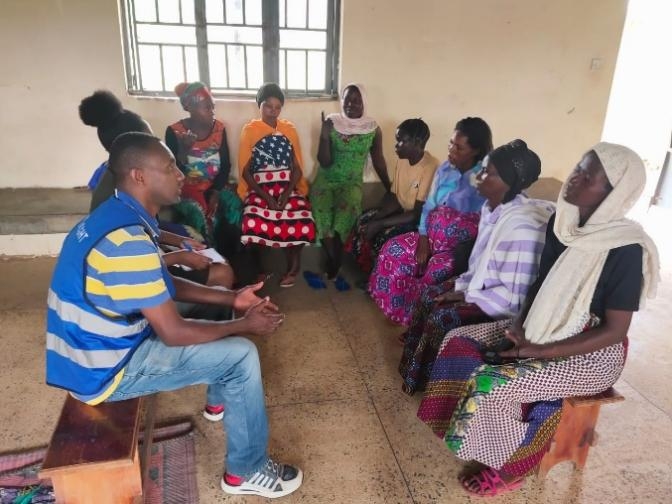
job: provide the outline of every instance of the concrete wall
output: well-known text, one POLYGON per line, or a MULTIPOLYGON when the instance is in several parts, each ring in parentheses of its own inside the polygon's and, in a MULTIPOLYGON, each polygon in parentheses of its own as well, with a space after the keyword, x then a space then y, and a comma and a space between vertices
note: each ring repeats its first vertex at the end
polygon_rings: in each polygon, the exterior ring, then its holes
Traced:
MULTIPOLYGON (((492 125, 496 145, 520 136, 543 158, 545 176, 565 177, 585 149, 600 139, 626 8, 626 0, 481 0, 477 2, 464 0, 343 0, 341 82, 365 82, 369 91, 370 112, 383 127, 386 156, 391 169, 394 165, 393 142, 394 127, 404 118, 422 116, 433 130, 429 149, 443 159, 454 122, 466 115, 480 115, 492 125)), ((3 72, 0 76, 0 153, 0 187, 69 187, 85 184, 92 170, 105 157, 93 129, 82 125, 76 113, 79 100, 97 88, 107 88, 121 96, 126 107, 143 115, 161 136, 167 124, 182 116, 176 101, 126 97, 117 5, 116 0, 2 0, 0 7, 0 43, 3 72)), ((338 110, 336 102, 290 101, 282 114, 299 126, 309 176, 313 175, 320 113, 338 110)), ((258 112, 251 101, 217 101, 217 114, 229 127, 231 147, 235 158, 240 127, 258 112)))

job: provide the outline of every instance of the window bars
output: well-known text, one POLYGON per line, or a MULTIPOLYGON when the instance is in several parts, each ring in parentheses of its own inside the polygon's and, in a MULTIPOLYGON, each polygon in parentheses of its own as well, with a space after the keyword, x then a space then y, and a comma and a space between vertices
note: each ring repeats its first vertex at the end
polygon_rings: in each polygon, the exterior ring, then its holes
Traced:
POLYGON ((174 85, 184 81, 204 81, 217 95, 252 95, 263 82, 275 81, 292 97, 317 97, 337 95, 338 47, 340 0, 120 0, 127 84, 130 94, 172 96, 174 85))

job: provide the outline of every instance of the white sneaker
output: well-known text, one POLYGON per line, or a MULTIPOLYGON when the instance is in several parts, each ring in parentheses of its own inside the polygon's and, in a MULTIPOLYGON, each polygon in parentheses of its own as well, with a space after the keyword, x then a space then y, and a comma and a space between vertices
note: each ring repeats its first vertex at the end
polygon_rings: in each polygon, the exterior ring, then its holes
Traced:
POLYGON ((270 498, 279 498, 290 494, 299 488, 302 484, 303 474, 301 470, 292 466, 275 462, 269 457, 264 467, 263 467, 245 479, 238 485, 231 485, 227 483, 224 476, 221 481, 221 487, 223 491, 230 494, 243 495, 255 495, 270 498))
POLYGON ((216 406, 206 405, 202 413, 205 418, 210 421, 214 422, 223 420, 224 415, 224 406, 220 405, 216 406))

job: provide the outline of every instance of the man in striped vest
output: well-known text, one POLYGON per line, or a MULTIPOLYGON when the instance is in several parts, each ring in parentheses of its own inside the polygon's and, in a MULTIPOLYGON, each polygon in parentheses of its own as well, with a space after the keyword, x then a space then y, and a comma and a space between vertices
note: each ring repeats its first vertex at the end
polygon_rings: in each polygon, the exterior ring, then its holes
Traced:
POLYGON ((279 497, 289 494, 301 485, 303 475, 300 469, 273 461, 267 454, 268 428, 258 354, 254 344, 238 334, 268 335, 276 331, 285 318, 268 298, 260 299, 255 293, 263 284, 232 291, 211 288, 169 275, 158 251, 158 224, 155 218, 161 207, 179 202, 184 176, 177 167, 173 155, 158 138, 143 133, 127 133, 118 137, 110 149, 109 168, 115 176, 117 188, 115 194, 74 227, 66 238, 55 269, 48 296, 46 356, 46 379, 48 384, 68 390, 74 397, 90 404, 127 399, 159 391, 174 390, 197 384, 208 384, 208 404, 224 405, 223 422, 227 438, 226 470, 220 485, 226 493, 279 497), (178 314, 175 301, 234 307, 245 315, 235 320, 221 322, 185 319, 178 314))

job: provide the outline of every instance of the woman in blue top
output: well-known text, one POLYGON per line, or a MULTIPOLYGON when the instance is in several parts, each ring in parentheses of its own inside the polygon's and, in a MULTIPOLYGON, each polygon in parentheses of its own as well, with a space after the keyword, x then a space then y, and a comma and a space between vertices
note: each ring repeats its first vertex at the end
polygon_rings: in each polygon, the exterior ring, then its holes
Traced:
MULTIPOLYGON (((492 135, 489 126, 481 118, 467 117, 457 123, 450 141, 448 160, 437 169, 429 193, 422 210, 418 231, 404 234, 389 240, 381 251, 369 281, 370 293, 377 304, 389 319, 403 325, 409 325, 411 317, 411 306, 425 286, 438 284, 461 272, 456 270, 456 250, 460 244, 474 240, 478 229, 479 213, 485 199, 476 192, 475 178, 481 167, 480 162, 492 148, 492 135)), ((468 252, 464 254, 465 265, 468 252)))

